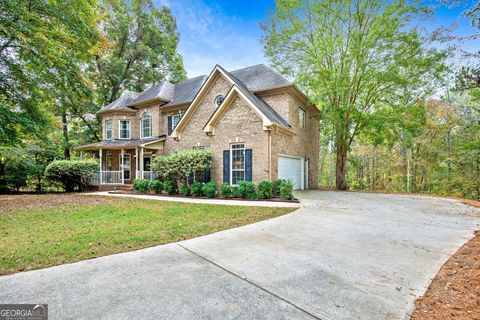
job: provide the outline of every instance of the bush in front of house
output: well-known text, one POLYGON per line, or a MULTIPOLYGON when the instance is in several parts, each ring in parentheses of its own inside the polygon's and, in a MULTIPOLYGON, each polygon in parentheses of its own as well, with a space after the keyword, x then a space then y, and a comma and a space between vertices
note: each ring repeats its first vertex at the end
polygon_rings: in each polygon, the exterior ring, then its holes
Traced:
POLYGON ((164 188, 166 192, 170 195, 176 194, 177 190, 177 187, 176 182, 169 180, 164 183, 164 188))
POLYGON ((92 178, 98 173, 98 164, 94 161, 85 161, 63 160, 57 160, 50 163, 45 170, 45 175, 48 179, 62 183, 64 190, 68 192, 74 191, 76 186, 80 192, 87 187, 90 180, 92 178))
POLYGON ((231 197, 232 195, 233 189, 232 191, 232 186, 226 182, 224 182, 221 186, 221 193, 222 197, 231 197))
POLYGON ((277 179, 279 180, 275 180, 272 184, 272 190, 273 196, 278 197, 280 196, 280 192, 281 186, 287 181, 283 179, 277 179))
POLYGON ((240 190, 238 186, 233 186, 232 189, 232 196, 235 198, 241 198, 241 195, 240 190))
POLYGON ((158 180, 153 180, 149 182, 149 187, 148 185, 149 190, 153 191, 157 194, 161 194, 162 190, 163 192, 163 187, 164 187, 162 182, 158 180))
POLYGON ((272 182, 265 180, 261 180, 263 181, 260 181, 257 187, 258 193, 258 198, 261 199, 267 199, 272 198, 273 194, 273 186, 272 182))
POLYGON ((283 183, 280 188, 280 194, 281 198, 287 200, 291 200, 294 198, 293 195, 293 183, 289 180, 283 183))
POLYGON ((144 193, 148 193, 149 191, 149 187, 150 181, 146 179, 135 179, 133 183, 133 188, 138 192, 144 193))
POLYGON ((202 190, 203 184, 201 182, 197 181, 196 181, 192 184, 191 188, 191 191, 194 196, 202 196, 203 194, 202 190))
POLYGON ((247 181, 240 181, 238 185, 239 189, 239 193, 241 197, 245 199, 254 200, 258 198, 253 182, 247 181))
POLYGON ((182 184, 180 187, 180 188, 179 192, 185 196, 190 196, 191 192, 191 191, 190 187, 186 184, 182 184))
POLYGON ((214 182, 209 182, 205 184, 204 184, 202 188, 202 194, 209 198, 214 198, 216 194, 216 186, 214 182))
POLYGON ((167 155, 162 155, 155 157, 151 164, 152 170, 156 172, 160 179, 164 181, 170 180, 174 182, 189 184, 189 178, 194 177, 196 181, 202 180, 206 170, 208 170, 211 166, 213 157, 213 153, 210 149, 198 150, 185 149, 178 152, 173 152, 167 155))

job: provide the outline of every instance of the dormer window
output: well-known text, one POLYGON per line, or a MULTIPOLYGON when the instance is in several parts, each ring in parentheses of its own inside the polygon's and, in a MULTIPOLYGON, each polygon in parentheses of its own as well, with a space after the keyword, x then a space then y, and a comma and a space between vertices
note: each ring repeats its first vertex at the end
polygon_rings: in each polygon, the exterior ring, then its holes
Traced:
POLYGON ((131 121, 129 120, 119 120, 119 139, 131 139, 131 121))
POLYGON ((148 113, 144 113, 140 121, 141 138, 148 138, 152 137, 152 118, 148 113))
POLYGON ((106 120, 105 123, 105 140, 111 140, 112 138, 113 131, 112 128, 112 120, 106 120))
POLYGON ((224 96, 223 95, 220 95, 216 96, 216 97, 214 101, 214 103, 217 108, 221 105, 224 100, 224 96))

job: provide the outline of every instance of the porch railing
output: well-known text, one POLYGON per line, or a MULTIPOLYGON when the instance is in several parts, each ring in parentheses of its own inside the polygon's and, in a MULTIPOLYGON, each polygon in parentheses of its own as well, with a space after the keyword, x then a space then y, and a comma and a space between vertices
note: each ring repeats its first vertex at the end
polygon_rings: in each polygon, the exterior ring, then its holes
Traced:
POLYGON ((104 184, 121 184, 122 182, 122 171, 101 171, 101 183, 104 184))
POLYGON ((152 171, 143 171, 143 176, 141 171, 136 171, 136 177, 137 179, 144 178, 142 179, 152 180, 157 178, 157 176, 156 172, 152 171))

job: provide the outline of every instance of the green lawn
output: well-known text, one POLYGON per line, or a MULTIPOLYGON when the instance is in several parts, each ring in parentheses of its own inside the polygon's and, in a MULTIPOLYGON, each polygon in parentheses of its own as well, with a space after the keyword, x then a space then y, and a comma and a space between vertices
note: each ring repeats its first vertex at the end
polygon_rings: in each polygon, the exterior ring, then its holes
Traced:
POLYGON ((186 239, 244 225, 285 214, 294 210, 290 208, 274 208, 204 205, 121 198, 115 198, 74 195, 49 195, 27 196, 0 196, 0 274, 5 274, 67 263, 186 239))

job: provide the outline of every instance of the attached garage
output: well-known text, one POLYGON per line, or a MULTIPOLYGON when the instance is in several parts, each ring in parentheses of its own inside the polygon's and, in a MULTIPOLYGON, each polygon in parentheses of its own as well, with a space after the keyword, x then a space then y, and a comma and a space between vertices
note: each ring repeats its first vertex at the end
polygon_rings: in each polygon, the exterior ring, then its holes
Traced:
POLYGON ((293 189, 297 190, 298 189, 304 189, 304 163, 303 158, 296 157, 285 155, 278 155, 278 178, 292 181, 294 185, 293 189))

